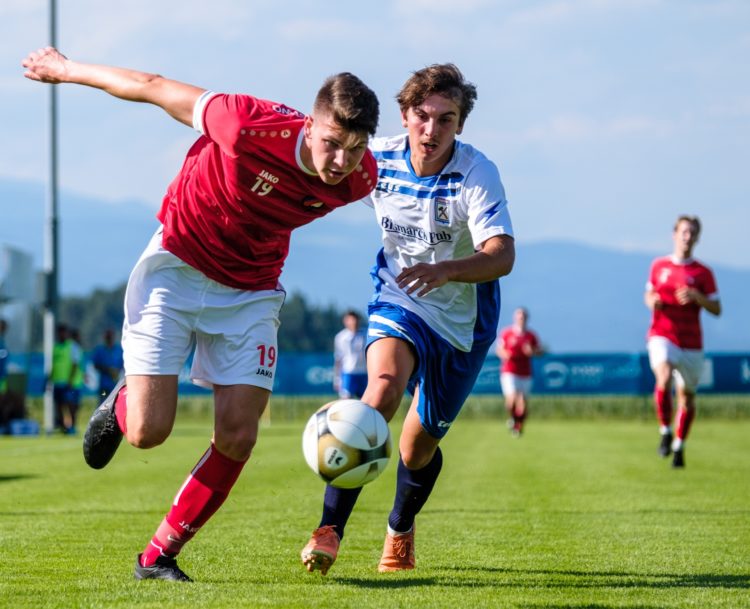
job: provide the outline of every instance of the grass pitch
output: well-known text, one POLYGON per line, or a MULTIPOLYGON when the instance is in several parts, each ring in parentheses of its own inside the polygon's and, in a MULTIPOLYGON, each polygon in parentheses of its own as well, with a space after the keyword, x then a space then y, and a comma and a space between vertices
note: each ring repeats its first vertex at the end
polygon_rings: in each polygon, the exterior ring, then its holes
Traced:
POLYGON ((524 438, 512 439, 499 418, 461 417, 442 444, 446 463, 435 490, 417 522, 417 570, 408 573, 378 574, 376 570, 393 493, 395 464, 365 489, 351 519, 337 562, 325 578, 303 571, 298 554, 320 517, 323 484, 306 467, 300 447, 303 421, 275 421, 263 430, 255 453, 225 505, 180 555, 180 566, 197 581, 189 584, 132 580, 135 556, 147 543, 189 470, 208 445, 211 424, 208 418, 181 415, 167 444, 146 452, 124 445, 105 470, 93 471, 83 464, 80 437, 0 438, 0 607, 236 608, 241 607, 471 608, 494 607, 529 609, 553 608, 750 608, 750 420, 698 419, 686 451, 686 470, 676 471, 656 455, 657 433, 653 421, 530 419, 524 438))

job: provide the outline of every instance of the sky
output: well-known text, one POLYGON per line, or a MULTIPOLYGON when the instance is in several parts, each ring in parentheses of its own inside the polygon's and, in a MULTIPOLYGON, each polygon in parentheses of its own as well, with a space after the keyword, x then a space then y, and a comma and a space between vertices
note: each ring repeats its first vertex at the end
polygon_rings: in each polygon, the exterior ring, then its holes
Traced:
MULTIPOLYGON (((433 63, 454 62, 478 88, 479 98, 460 138, 478 148, 498 164, 507 194, 518 244, 561 239, 628 251, 667 253, 671 248, 671 229, 677 214, 698 214, 705 227, 696 255, 708 262, 749 270, 750 176, 750 3, 745 0, 462 0, 383 0, 373 4, 347 0, 258 2, 250 0, 132 0, 118 4, 88 0, 58 1, 58 48, 72 59, 141 69, 217 91, 246 93, 286 103, 306 113, 323 78, 343 70, 356 73, 378 94, 381 102, 380 136, 402 131, 394 95, 412 71, 433 63)), ((196 134, 152 106, 124 102, 83 86, 58 86, 60 127, 60 188, 99 199, 103 205, 141 199, 155 210, 196 134)), ((45 181, 48 173, 48 86, 24 79, 20 62, 28 52, 49 43, 48 2, 41 0, 4 0, 0 5, 0 115, 4 116, 0 164, 0 179, 45 181)), ((362 206, 346 217, 354 226, 372 222, 371 212, 362 206)))

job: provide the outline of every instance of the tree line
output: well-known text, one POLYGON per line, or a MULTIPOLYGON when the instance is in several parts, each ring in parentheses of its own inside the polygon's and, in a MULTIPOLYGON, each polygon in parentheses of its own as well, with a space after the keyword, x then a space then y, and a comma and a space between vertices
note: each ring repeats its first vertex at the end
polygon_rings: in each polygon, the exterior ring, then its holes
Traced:
MULTIPOLYGON (((285 303, 280 312, 280 324, 278 337, 279 349, 283 352, 330 352, 333 348, 333 337, 342 328, 341 319, 344 311, 332 305, 321 307, 308 302, 306 298, 298 291, 287 295, 285 303)), ((126 284, 109 291, 100 289, 95 290, 89 296, 62 297, 59 304, 58 321, 78 330, 84 350, 89 350, 101 342, 104 331, 109 328, 115 330, 119 336, 124 318, 123 307, 126 284)), ((43 351, 43 322, 41 314, 36 312, 32 326, 32 350, 43 351)))

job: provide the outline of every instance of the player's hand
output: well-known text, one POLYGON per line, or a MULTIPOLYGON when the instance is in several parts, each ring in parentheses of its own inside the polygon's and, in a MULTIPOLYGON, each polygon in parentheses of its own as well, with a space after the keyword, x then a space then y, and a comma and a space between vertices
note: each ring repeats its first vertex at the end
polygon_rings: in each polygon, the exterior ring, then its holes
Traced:
POLYGON ((68 73, 68 59, 53 47, 46 47, 30 53, 22 62, 22 66, 26 68, 25 77, 37 81, 52 84, 57 84, 66 81, 68 73))
POLYGON ((699 303, 701 294, 697 289, 686 286, 682 286, 675 291, 675 296, 677 300, 680 305, 684 305, 692 303, 699 303))
POLYGON ((446 284, 449 281, 447 273, 440 264, 419 263, 411 267, 406 268, 395 278, 400 289, 405 289, 406 293, 410 295, 416 293, 417 296, 424 296, 432 290, 446 284))
POLYGON ((658 294, 654 293, 653 297, 652 298, 652 305, 654 310, 661 310, 663 307, 663 302, 661 298, 658 294))

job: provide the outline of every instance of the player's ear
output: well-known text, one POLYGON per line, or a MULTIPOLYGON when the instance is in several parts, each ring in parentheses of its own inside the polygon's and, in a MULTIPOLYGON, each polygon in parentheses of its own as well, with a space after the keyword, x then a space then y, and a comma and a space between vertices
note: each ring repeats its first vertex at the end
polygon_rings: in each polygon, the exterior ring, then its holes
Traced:
POLYGON ((461 122, 458 127, 456 131, 456 135, 460 135, 461 134, 463 130, 464 124, 465 123, 461 122))
POLYGON ((310 139, 312 137, 311 132, 314 120, 312 116, 309 115, 304 118, 304 135, 306 139, 310 139))
POLYGON ((402 125, 405 129, 408 125, 407 116, 407 113, 402 111, 401 114, 402 121, 402 125))

